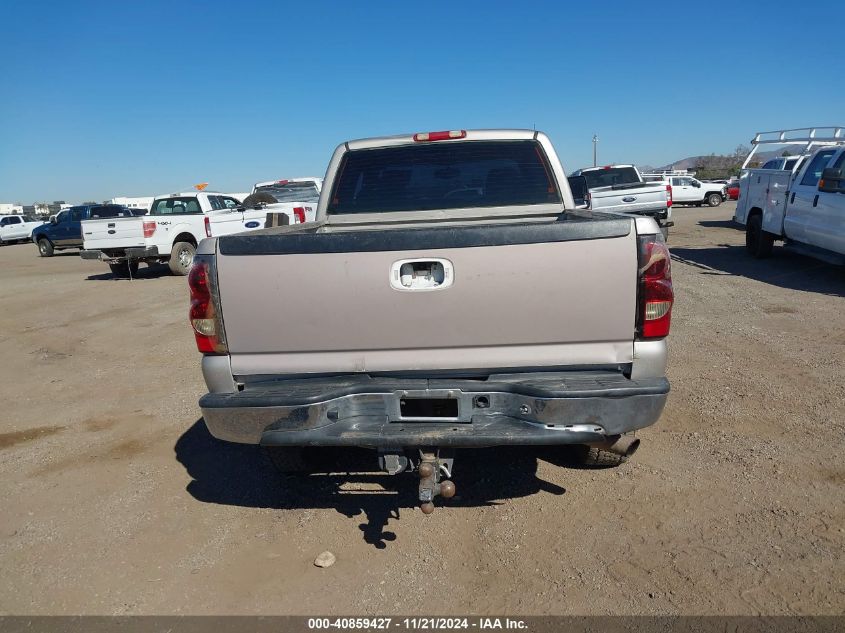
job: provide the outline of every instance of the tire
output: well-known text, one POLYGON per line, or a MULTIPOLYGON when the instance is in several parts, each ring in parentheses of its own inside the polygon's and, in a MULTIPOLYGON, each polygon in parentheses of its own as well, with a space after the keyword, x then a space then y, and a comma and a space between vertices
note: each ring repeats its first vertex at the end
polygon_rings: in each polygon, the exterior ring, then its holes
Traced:
POLYGON ((707 195, 707 202, 708 206, 713 207, 718 207, 722 202, 722 198, 720 194, 716 193, 712 193, 707 195))
POLYGON ((187 242, 176 242, 173 246, 168 264, 172 273, 176 275, 184 276, 189 273, 191 265, 196 249, 193 245, 187 242))
POLYGON ((123 278, 136 277, 139 266, 139 264, 136 260, 132 262, 123 262, 115 264, 109 264, 112 274, 116 278, 123 278))
POLYGON ((660 229, 663 236, 664 242, 668 242, 669 232, 669 227, 663 226, 660 229))
POLYGON ((763 230, 762 225, 762 216, 759 214, 754 214, 748 220, 746 226, 746 248, 751 255, 756 258, 768 258, 772 253, 774 239, 772 235, 763 230))
POLYGON ((54 253, 54 248, 52 244, 49 240, 45 238, 40 238, 37 243, 40 257, 52 257, 54 253))
POLYGON ((269 446, 263 448, 265 453, 276 470, 281 474, 289 475, 292 474, 305 474, 309 472, 308 464, 305 458, 305 452, 303 448, 299 447, 277 446, 269 446))
POLYGON ((627 462, 629 457, 609 451, 585 445, 581 445, 576 448, 575 459, 580 466, 592 468, 606 468, 617 467, 627 462))

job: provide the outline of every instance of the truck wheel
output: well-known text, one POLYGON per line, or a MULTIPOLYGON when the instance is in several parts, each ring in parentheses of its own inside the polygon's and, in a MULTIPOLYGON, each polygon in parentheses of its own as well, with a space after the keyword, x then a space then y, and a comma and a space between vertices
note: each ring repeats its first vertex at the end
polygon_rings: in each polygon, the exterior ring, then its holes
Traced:
POLYGON ((136 277, 139 266, 137 261, 125 262, 109 264, 112 273, 115 278, 121 278, 136 277))
POLYGON ((722 202, 722 198, 720 194, 716 193, 710 193, 707 198, 707 202, 710 207, 715 207, 719 206, 722 202))
POLYGON ((762 225, 762 216, 759 214, 755 214, 748 219, 746 227, 746 247, 749 253, 756 258, 764 258, 768 257, 772 254, 774 239, 772 235, 763 230, 762 225))
POLYGON ((173 246, 168 264, 172 273, 176 275, 186 276, 189 273, 192 261, 195 254, 195 248, 192 244, 185 242, 177 242, 173 246))
POLYGON ((585 467, 602 468, 617 467, 627 462, 628 456, 622 455, 609 451, 598 448, 585 445, 579 445, 576 449, 576 459, 578 464, 585 467))
POLYGON ((660 229, 663 236, 664 242, 668 242, 669 232, 669 227, 663 226, 660 229))
POLYGON ((303 447, 273 446, 268 446, 263 448, 265 453, 276 470, 282 474, 303 474, 309 472, 308 464, 305 458, 303 447))
POLYGON ((37 243, 40 257, 52 257, 54 252, 53 244, 46 238, 41 238, 37 243))

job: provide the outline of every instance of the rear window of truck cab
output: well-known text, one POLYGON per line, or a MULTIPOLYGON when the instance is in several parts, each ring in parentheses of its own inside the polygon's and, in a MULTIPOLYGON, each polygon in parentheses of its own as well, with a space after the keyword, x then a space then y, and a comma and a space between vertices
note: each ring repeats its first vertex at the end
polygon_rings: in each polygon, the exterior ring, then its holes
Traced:
POLYGON ((149 214, 151 216, 183 215, 186 214, 201 214, 202 212, 198 199, 195 197, 173 197, 155 200, 149 214))
POLYGON ((320 195, 315 184, 307 181, 280 181, 272 184, 257 186, 254 193, 263 192, 268 193, 274 197, 278 203, 299 202, 304 202, 317 203, 320 195))
POLYGON ((130 217, 134 214, 129 209, 121 206, 111 205, 106 206, 92 207, 90 213, 90 219, 107 219, 121 217, 130 217))
POLYGON ((581 173, 586 178, 588 189, 597 188, 601 187, 636 183, 640 182, 636 170, 632 167, 610 167, 597 170, 586 170, 581 173))
POLYGON ((494 207, 522 205, 559 204, 562 200, 547 159, 539 143, 530 141, 478 141, 431 143, 349 151, 343 156, 327 209, 328 214, 341 214, 441 210, 477 207, 494 207))

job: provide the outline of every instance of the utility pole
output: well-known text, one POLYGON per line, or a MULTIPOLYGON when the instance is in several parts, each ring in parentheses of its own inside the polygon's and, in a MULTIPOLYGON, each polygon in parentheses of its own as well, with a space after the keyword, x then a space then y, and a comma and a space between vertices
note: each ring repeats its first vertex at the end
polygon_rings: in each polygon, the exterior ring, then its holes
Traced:
POLYGON ((593 166, 596 167, 597 165, 597 144, 599 140, 597 135, 595 133, 592 139, 593 147, 593 166))

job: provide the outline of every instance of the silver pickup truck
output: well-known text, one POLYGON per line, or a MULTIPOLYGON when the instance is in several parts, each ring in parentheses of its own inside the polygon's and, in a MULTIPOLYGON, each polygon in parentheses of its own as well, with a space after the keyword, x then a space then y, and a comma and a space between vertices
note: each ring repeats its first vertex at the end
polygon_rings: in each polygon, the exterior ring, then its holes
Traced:
POLYGON ((673 225, 671 218, 671 212, 673 201, 672 186, 664 183, 646 182, 634 165, 607 165, 598 167, 578 169, 570 175, 570 179, 580 177, 584 178, 584 185, 588 192, 586 199, 589 207, 595 211, 618 212, 652 217, 659 225, 665 239, 668 239, 669 227, 673 225))
POLYGON ((223 440, 265 445, 276 465, 285 470, 309 469, 306 447, 351 446, 375 449, 381 469, 391 474, 417 471, 422 510, 431 513, 435 495, 452 496, 453 449, 505 445, 577 445, 572 451, 594 466, 620 464, 639 447, 633 433, 658 421, 670 389, 665 372, 673 295, 669 254, 657 224, 652 218, 575 209, 565 173, 548 138, 540 132, 517 130, 458 130, 352 141, 340 145, 331 159, 314 222, 202 240, 190 273, 191 320, 209 393, 199 403, 210 433, 223 440))

